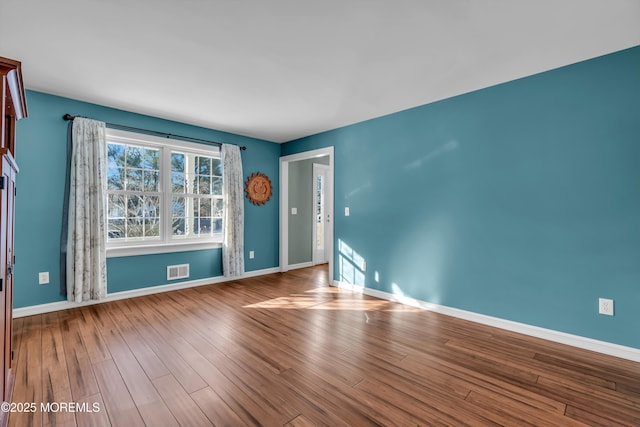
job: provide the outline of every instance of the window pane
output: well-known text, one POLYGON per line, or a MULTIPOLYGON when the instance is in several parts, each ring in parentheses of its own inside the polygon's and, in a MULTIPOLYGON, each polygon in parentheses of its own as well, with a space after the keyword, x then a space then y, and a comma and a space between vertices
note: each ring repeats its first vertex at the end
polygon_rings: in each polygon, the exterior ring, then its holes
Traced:
POLYGON ((144 169, 150 169, 159 170, 159 159, 160 155, 158 149, 145 148, 144 153, 144 169))
POLYGON ((124 167, 125 161, 124 163, 124 158, 125 146, 120 144, 113 144, 109 143, 107 147, 108 147, 108 168, 124 167))
POLYGON ((171 170, 174 172, 185 172, 185 157, 184 153, 175 152, 171 152, 171 170))
POLYGON ((108 238, 111 240, 118 239, 122 239, 126 237, 125 220, 123 219, 109 219, 108 222, 108 238))
POLYGON ((197 193, 200 194, 211 194, 211 179, 209 176, 199 175, 198 178, 198 184, 197 182, 198 189, 197 193))
POLYGON ((198 209, 198 216, 203 216, 209 217, 207 216, 212 216, 211 211, 212 213, 212 201, 211 199, 201 198, 200 200, 199 198, 198 209))
POLYGON ((172 173, 172 192, 177 193, 184 193, 185 191, 185 177, 183 173, 172 173))
POLYGON ((222 231, 222 218, 212 218, 212 229, 213 233, 221 233, 222 231))
POLYGON ((204 175, 211 175, 211 162, 210 158, 206 157, 199 156, 197 159, 198 159, 198 163, 197 170, 196 168, 197 173, 204 175))
POLYGON ((144 187, 144 191, 155 192, 159 191, 159 171, 149 171, 145 170, 143 174, 144 187))
POLYGON ((107 172, 108 188, 110 190, 124 190, 124 179, 125 173, 123 168, 112 168, 110 167, 107 172))
POLYGON ((200 217, 194 219, 194 233, 200 235, 211 235, 211 217, 200 217))
POLYGON ((212 179, 212 193, 210 194, 217 195, 222 195, 222 178, 217 178, 217 177, 212 179))
POLYGON ((222 166, 219 158, 211 158, 212 172, 211 174, 215 176, 222 176, 222 166))
POLYGON ((156 219, 160 217, 160 198, 157 196, 145 196, 144 198, 143 217, 148 218, 154 218, 156 219))
POLYGON ((131 146, 127 146, 126 151, 126 163, 127 167, 139 168, 143 168, 143 153, 144 149, 140 147, 131 146))
POLYGON ((108 197, 108 218, 124 218, 126 210, 126 196, 114 194, 110 194, 108 197))
POLYGON ((143 237, 144 228, 143 227, 143 222, 142 218, 129 218, 127 221, 127 238, 139 238, 143 237))
POLYGON ((145 220, 144 225, 144 232, 145 238, 151 238, 158 237, 160 236, 159 229, 159 222, 156 218, 156 220, 145 220))
POLYGON ((142 170, 134 169, 126 169, 126 185, 125 189, 129 191, 142 191, 142 170))
POLYGON ((184 217, 185 213, 185 198, 183 197, 174 197, 172 200, 172 216, 175 217, 184 217))
POLYGON ((185 232, 185 219, 183 218, 174 218, 172 222, 172 235, 175 236, 184 236, 185 232))
POLYGON ((137 196, 133 195, 128 197, 127 204, 127 218, 134 218, 141 217, 144 209, 144 202, 142 196, 137 196))
POLYGON ((223 211, 224 203, 223 199, 213 199, 213 210, 214 208, 213 216, 218 217, 222 217, 223 215, 223 211))

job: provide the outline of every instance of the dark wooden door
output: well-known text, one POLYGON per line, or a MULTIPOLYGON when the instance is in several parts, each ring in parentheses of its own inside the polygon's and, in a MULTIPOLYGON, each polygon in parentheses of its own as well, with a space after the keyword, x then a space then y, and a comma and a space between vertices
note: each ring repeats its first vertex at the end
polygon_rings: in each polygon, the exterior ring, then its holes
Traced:
MULTIPOLYGON (((0 285, 1 289, 0 294, 0 330, 6 334, 7 326, 7 320, 5 314, 7 308, 6 304, 7 300, 7 265, 6 263, 8 251, 9 235, 9 225, 7 220, 8 206, 8 201, 7 182, 9 177, 8 170, 11 168, 3 155, 0 179, 1 193, 0 202, 0 285)), ((6 366, 6 341, 4 336, 1 344, 2 350, 2 359, 0 362, 0 372, 2 384, 0 392, 2 396, 2 401, 7 401, 8 366, 6 366)))
POLYGON ((2 206, 2 227, 4 230, 3 237, 4 255, 0 260, 3 264, 4 270, 3 276, 4 280, 1 298, 3 300, 4 308, 0 313, 4 313, 3 320, 0 326, 5 331, 4 342, 4 352, 3 363, 4 383, 3 398, 10 399, 10 388, 12 360, 12 295, 13 287, 14 239, 14 210, 15 188, 15 171, 12 165, 8 162, 6 157, 3 157, 2 166, 3 185, 2 194, 3 205, 2 206))
MULTIPOLYGON (((11 400, 13 384, 12 365, 12 344, 13 326, 12 315, 13 265, 15 260, 14 255, 14 217, 15 179, 18 169, 14 160, 15 152, 15 121, 27 116, 25 92, 22 80, 21 66, 20 62, 6 58, 0 57, 0 155, 1 159, 0 184, 0 253, 0 330, 4 334, 0 340, 0 402, 6 402, 11 400)), ((8 414, 0 412, 0 427, 7 426, 8 414)))

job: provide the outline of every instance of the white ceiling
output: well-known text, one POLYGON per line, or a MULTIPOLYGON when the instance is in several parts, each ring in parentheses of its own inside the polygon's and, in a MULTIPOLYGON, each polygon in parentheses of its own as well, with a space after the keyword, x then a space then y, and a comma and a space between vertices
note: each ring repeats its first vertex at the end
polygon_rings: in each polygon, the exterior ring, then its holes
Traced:
POLYGON ((277 142, 283 142, 493 85, 640 44, 640 0, 279 0, 0 0, 0 55, 21 60, 27 88, 104 105, 277 142))

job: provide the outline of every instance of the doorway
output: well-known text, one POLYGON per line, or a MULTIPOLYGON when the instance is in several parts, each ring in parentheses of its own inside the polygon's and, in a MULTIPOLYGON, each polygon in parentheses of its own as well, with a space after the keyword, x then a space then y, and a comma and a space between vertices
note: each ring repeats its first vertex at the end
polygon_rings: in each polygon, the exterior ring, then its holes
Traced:
POLYGON ((280 265, 281 271, 311 266, 317 264, 328 263, 330 281, 333 277, 334 230, 333 221, 334 190, 333 179, 334 166, 333 146, 321 149, 280 157, 280 265), (318 179, 320 183, 320 194, 318 194, 318 179))

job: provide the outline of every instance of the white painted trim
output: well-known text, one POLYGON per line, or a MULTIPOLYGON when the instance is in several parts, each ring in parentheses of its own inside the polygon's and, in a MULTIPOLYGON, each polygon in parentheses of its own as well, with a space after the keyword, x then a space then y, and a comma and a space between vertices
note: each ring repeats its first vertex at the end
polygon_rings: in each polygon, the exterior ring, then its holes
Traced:
POLYGON ((152 245, 128 246, 111 246, 106 249, 106 254, 107 258, 112 258, 133 256, 154 254, 169 253, 214 249, 222 247, 222 242, 209 242, 163 243, 152 245))
POLYGON ((290 265, 287 266, 288 270, 298 269, 305 268, 313 266, 313 262, 303 262, 305 263, 301 263, 290 265))
POLYGON ((328 147, 323 148, 302 152, 298 153, 281 157, 280 160, 287 162, 310 159, 312 158, 321 157, 328 155, 333 155, 334 149, 333 145, 328 147))
POLYGON ((280 253, 280 258, 279 262, 281 267, 281 271, 284 272, 288 271, 288 203, 288 193, 289 171, 288 162, 280 158, 280 190, 279 194, 280 198, 280 210, 279 219, 280 239, 279 243, 280 253))
POLYGON ((229 277, 219 276, 163 285, 154 286, 109 294, 103 299, 99 300, 95 300, 79 303, 66 301, 62 301, 13 309, 13 318, 17 318, 80 307, 141 296, 206 285, 222 283, 230 281, 259 276, 276 273, 280 272, 280 267, 266 269, 246 272, 240 277, 229 277))
POLYGON ((107 127, 106 132, 107 140, 122 144, 143 145, 150 145, 156 147, 170 147, 170 148, 187 150, 206 155, 215 155, 220 156, 221 146, 201 142, 195 142, 187 141, 169 136, 160 136, 116 129, 107 127))
POLYGON ((280 219, 279 223, 280 227, 280 264, 282 272, 286 272, 290 267, 288 264, 288 213, 289 206, 288 195, 288 184, 289 180, 288 167, 289 162, 310 159, 318 157, 329 156, 329 173, 327 179, 327 187, 330 191, 331 195, 327 201, 327 212, 330 216, 331 220, 331 230, 328 241, 326 243, 331 249, 331 255, 328 260, 329 268, 329 278, 333 278, 334 266, 334 252, 335 254, 334 239, 335 226, 334 203, 335 192, 334 183, 334 146, 327 147, 280 157, 280 219))
POLYGON ((522 334, 584 349, 633 361, 640 362, 640 349, 615 344, 544 328, 476 313, 423 301, 408 297, 396 295, 386 292, 333 280, 332 285, 340 288, 386 300, 392 301, 454 317, 522 334))
MULTIPOLYGON (((281 271, 280 267, 275 267, 271 268, 245 272, 240 279, 244 279, 245 278, 261 276, 271 274, 278 273, 281 271)), ((227 280, 237 280, 234 278, 230 278, 227 280)))

